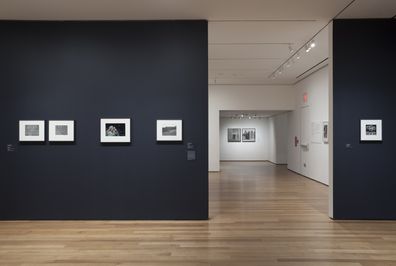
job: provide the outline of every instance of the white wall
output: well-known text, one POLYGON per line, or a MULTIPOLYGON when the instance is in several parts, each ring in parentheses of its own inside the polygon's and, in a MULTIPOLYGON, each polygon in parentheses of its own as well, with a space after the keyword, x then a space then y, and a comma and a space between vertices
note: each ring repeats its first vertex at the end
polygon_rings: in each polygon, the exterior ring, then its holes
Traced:
POLYGON ((329 184, 329 144, 323 143, 323 141, 316 143, 312 134, 312 123, 318 123, 322 124, 325 121, 329 121, 329 73, 328 67, 324 67, 295 85, 295 110, 288 115, 288 127, 289 131, 288 138, 288 168, 291 170, 301 174, 325 184, 329 184), (307 132, 307 141, 309 145, 306 151, 299 145, 295 146, 294 138, 297 137, 301 143, 303 131, 307 132), (302 108, 308 108, 306 111, 308 128, 303 129, 301 125, 305 123, 302 120, 302 108), (304 103, 303 98, 305 92, 308 97, 307 103, 304 103))
POLYGON ((268 127, 269 122, 267 118, 261 119, 234 119, 221 117, 220 120, 220 160, 268 160, 268 148, 269 144, 268 127), (227 129, 230 128, 256 128, 256 142, 228 142, 227 129))
POLYGON ((209 165, 209 171, 220 171, 220 133, 220 110, 293 110, 295 107, 295 95, 293 86, 254 86, 250 85, 246 86, 224 85, 210 85, 209 88, 209 165))
POLYGON ((287 151, 288 147, 287 143, 288 133, 288 113, 276 115, 269 118, 269 153, 268 151, 269 158, 268 160, 274 163, 279 164, 287 164, 287 151))

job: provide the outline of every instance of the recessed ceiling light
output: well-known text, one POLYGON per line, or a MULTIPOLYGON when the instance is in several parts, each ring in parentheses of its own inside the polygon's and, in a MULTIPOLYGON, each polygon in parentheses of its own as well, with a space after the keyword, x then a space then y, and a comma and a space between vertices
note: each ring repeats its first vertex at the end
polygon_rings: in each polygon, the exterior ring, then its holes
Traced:
POLYGON ((310 45, 310 48, 312 48, 316 47, 316 45, 315 41, 312 41, 310 45))

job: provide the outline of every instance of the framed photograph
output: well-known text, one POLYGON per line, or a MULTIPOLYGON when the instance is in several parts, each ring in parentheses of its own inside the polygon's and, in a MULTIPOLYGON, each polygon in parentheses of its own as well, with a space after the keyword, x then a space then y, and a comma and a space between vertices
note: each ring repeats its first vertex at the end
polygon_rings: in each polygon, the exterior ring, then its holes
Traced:
POLYGON ((363 141, 382 141, 382 120, 361 120, 361 136, 360 140, 363 141))
POLYGON ((241 129, 239 128, 228 128, 228 142, 241 142, 241 129))
POLYGON ((182 120, 157 120, 157 141, 182 141, 182 120))
POLYGON ((20 120, 19 123, 19 141, 24 142, 44 142, 45 140, 45 121, 43 120, 20 120))
POLYGON ((130 143, 130 119, 128 118, 126 119, 101 119, 101 143, 130 143))
POLYGON ((245 142, 255 142, 256 140, 256 129, 254 128, 243 128, 242 131, 242 141, 245 142))
POLYGON ((328 122, 326 121, 324 122, 323 123, 323 141, 324 143, 328 143, 328 122))
POLYGON ((73 142, 74 140, 74 121, 72 120, 62 120, 64 121, 58 120, 50 120, 48 125, 49 129, 49 141, 54 142, 73 142))

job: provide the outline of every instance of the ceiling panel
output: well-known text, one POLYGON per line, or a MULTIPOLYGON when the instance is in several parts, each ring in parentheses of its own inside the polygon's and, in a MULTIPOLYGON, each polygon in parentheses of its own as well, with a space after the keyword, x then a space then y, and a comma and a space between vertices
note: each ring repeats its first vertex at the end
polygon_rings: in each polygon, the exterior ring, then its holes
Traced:
POLYGON ((337 12, 337 10, 351 0, 232 0, 33 0, 2 0, 0 3, 0 18, 5 19, 48 19, 71 20, 102 19, 136 20, 141 19, 145 20, 166 19, 197 19, 220 20, 260 20, 264 19, 276 20, 283 19, 287 20, 292 19, 327 19, 337 12))
POLYGON ((301 44, 301 40, 307 40, 329 21, 319 21, 313 20, 311 21, 235 21, 217 22, 210 21, 208 31, 209 44, 219 44, 224 43, 239 44, 243 43, 286 44, 290 43, 301 44))
MULTIPOLYGON (((275 44, 252 44, 246 43, 244 44, 209 44, 209 59, 225 59, 223 58, 232 59, 249 59, 253 58, 272 59, 280 59, 284 58, 285 54, 290 54, 289 44, 281 44, 283 45, 275 44)), ((295 44, 291 44, 291 47, 295 48, 297 46, 295 44)))
POLYGON ((265 59, 253 59, 249 60, 209 60, 209 69, 212 70, 224 69, 247 70, 255 70, 259 69, 264 70, 271 70, 281 62, 281 60, 277 59, 271 59, 273 60, 265 59))

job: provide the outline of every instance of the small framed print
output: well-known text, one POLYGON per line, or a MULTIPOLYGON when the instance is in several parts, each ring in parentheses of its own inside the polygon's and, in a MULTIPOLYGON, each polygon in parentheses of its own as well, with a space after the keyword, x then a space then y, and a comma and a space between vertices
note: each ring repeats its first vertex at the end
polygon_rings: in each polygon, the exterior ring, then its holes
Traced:
POLYGON ((19 123, 19 141, 22 142, 44 142, 45 140, 45 121, 43 120, 20 120, 19 123))
POLYGON ((228 138, 228 142, 241 142, 241 129, 239 128, 228 128, 227 131, 228 138))
POLYGON ((361 136, 360 140, 363 141, 382 141, 382 120, 361 120, 361 136))
POLYGON ((326 121, 324 122, 323 123, 323 143, 328 143, 328 122, 326 121))
POLYGON ((245 142, 255 142, 256 140, 256 129, 254 128, 243 128, 242 131, 242 141, 245 142))
POLYGON ((157 120, 157 141, 182 141, 182 120, 157 120))
POLYGON ((101 119, 101 143, 130 143, 131 140, 130 135, 130 120, 129 118, 125 119, 123 118, 121 119, 101 119))
POLYGON ((74 140, 74 121, 72 120, 62 120, 64 121, 58 120, 50 120, 48 125, 49 129, 49 141, 52 142, 73 142, 74 140))

